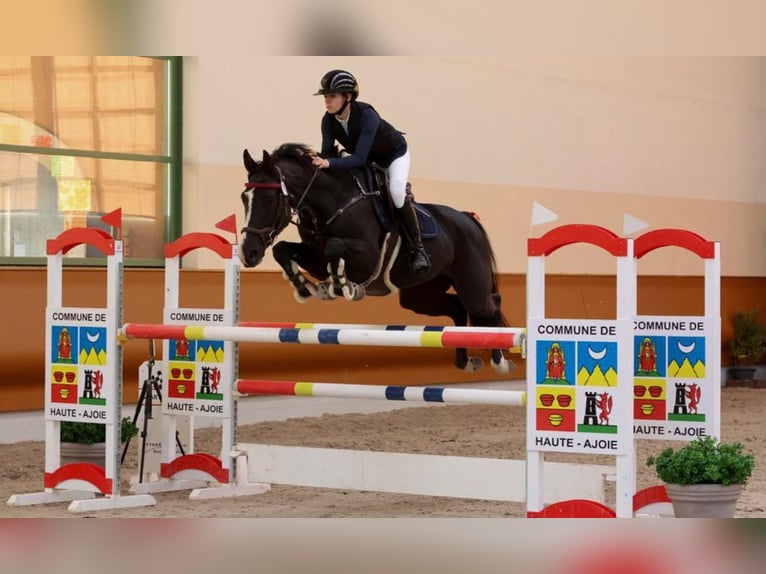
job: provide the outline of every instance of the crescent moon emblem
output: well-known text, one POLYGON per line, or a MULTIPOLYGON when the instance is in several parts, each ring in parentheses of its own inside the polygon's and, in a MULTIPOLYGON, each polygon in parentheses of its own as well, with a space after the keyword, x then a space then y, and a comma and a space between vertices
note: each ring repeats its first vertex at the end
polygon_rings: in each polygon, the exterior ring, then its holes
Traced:
POLYGON ((588 346, 588 352, 591 358, 597 361, 603 359, 605 356, 607 352, 607 348, 605 346, 601 351, 597 351, 599 352, 594 351, 592 347, 588 346))
POLYGON ((696 341, 692 341, 689 345, 685 346, 681 344, 680 339, 678 343, 678 348, 682 353, 687 354, 691 353, 694 349, 696 345, 696 341))
POLYGON ((98 341, 100 337, 100 335, 97 331, 95 334, 91 334, 90 332, 86 332, 86 337, 87 339, 90 343, 94 343, 98 341))

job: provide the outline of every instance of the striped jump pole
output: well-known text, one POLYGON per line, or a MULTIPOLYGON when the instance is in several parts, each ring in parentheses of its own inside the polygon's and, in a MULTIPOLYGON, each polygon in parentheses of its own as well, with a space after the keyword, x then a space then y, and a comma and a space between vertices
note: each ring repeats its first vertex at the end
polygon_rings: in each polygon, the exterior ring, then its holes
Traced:
MULTIPOLYGON (((287 322, 265 322, 241 321, 237 324, 242 327, 273 328, 318 329, 344 329, 386 331, 431 332, 469 333, 484 332, 496 332, 499 327, 466 327, 422 325, 408 325, 390 324, 386 325, 376 324, 325 323, 287 322)), ((519 354, 526 359, 526 329, 521 329, 522 333, 518 346, 510 347, 510 352, 519 354)))
POLYGON ((238 380, 236 386, 238 392, 242 395, 283 395, 309 397, 325 397, 359 399, 367 399, 454 404, 475 404, 513 406, 522 407, 526 406, 526 391, 521 391, 428 387, 363 385, 356 384, 261 380, 238 380))
POLYGON ((120 338, 156 339, 219 340, 260 343, 293 343, 362 346, 454 348, 461 347, 483 349, 511 348, 520 346, 525 336, 525 330, 520 328, 500 328, 480 331, 470 330, 457 332, 449 331, 392 331, 357 329, 311 329, 264 327, 183 325, 170 325, 129 323, 124 325, 120 332, 120 338))

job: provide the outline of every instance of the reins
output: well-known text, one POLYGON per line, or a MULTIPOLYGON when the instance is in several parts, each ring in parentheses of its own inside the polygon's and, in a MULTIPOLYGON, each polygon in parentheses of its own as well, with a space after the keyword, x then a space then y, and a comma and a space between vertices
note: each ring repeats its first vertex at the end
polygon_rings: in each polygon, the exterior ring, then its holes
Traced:
MULTIPOLYGON (((301 226, 300 223, 293 221, 293 217, 298 213, 300 208, 319 173, 320 168, 316 166, 312 175, 296 203, 293 207, 288 200, 288 205, 290 210, 289 221, 297 227, 316 236, 320 236, 321 232, 315 229, 311 229, 301 226)), ((371 195, 377 195, 377 193, 366 193, 356 178, 354 178, 361 192, 360 194, 354 197, 342 207, 338 208, 329 218, 324 224, 325 229, 329 226, 346 211, 361 200, 366 198, 371 195)), ((289 197, 285 187, 285 179, 278 167, 277 171, 279 175, 280 181, 269 183, 259 183, 249 182, 245 183, 245 189, 281 189, 284 196, 289 197)), ((279 219, 279 212, 274 224, 269 227, 258 228, 246 227, 241 228, 241 233, 252 233, 260 236, 267 235, 268 239, 267 244, 271 243, 277 233, 277 223, 279 219)))
POLYGON ((307 185, 297 203, 294 209, 295 212, 297 212, 311 187, 319 173, 320 168, 316 167, 307 185))

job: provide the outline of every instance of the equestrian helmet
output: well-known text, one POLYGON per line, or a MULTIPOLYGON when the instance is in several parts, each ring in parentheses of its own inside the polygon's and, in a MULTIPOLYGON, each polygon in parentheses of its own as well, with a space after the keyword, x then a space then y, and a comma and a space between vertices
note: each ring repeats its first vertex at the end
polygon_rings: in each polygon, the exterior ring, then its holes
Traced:
POLYGON ((322 95, 334 93, 352 93, 352 99, 356 99, 359 94, 359 87, 356 78, 349 72, 344 70, 336 69, 328 72, 323 76, 320 82, 320 89, 313 95, 322 95))

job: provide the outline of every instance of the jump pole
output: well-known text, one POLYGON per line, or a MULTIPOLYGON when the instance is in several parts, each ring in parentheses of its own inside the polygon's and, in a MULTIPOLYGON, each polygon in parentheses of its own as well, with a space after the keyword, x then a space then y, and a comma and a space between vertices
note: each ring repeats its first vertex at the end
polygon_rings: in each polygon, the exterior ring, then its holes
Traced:
POLYGON ((191 341, 208 340, 225 340, 235 342, 268 343, 282 343, 361 346, 452 348, 467 347, 483 349, 508 348, 521 345, 525 335, 525 330, 520 328, 497 328, 480 332, 426 331, 391 331, 356 329, 314 329, 294 328, 190 325, 174 325, 127 323, 122 328, 121 335, 127 338, 184 339, 191 341))
POLYGON ((365 385, 357 384, 262 380, 242 380, 237 381, 237 390, 240 395, 281 395, 311 397, 323 397, 435 403, 452 404, 478 404, 526 407, 526 391, 430 387, 365 385))
MULTIPOLYGON (((237 326, 246 327, 257 327, 303 329, 335 329, 348 330, 352 329, 361 330, 401 331, 424 332, 449 332, 456 333, 467 332, 472 333, 485 331, 490 332, 497 330, 493 327, 470 327, 392 324, 385 325, 377 324, 324 323, 294 322, 264 322, 240 321, 237 326)), ((519 354, 522 358, 526 358, 526 328, 520 330, 522 334, 518 341, 518 346, 508 348, 509 352, 519 354)))
MULTIPOLYGON (((155 499, 149 495, 120 496, 120 433, 122 397, 122 354, 117 344, 117 330, 122 321, 122 293, 123 243, 98 228, 72 228, 47 241, 47 279, 45 383, 45 467, 44 492, 12 495, 7 503, 10 507, 71 501, 68 510, 74 513, 155 505, 155 499), (106 308, 63 307, 63 255, 78 245, 90 245, 105 255, 107 260, 106 308), (60 425, 62 421, 102 423, 106 425, 105 467, 87 463, 61 464, 60 425)), ((121 210, 106 215, 113 226, 121 227, 121 210)))

